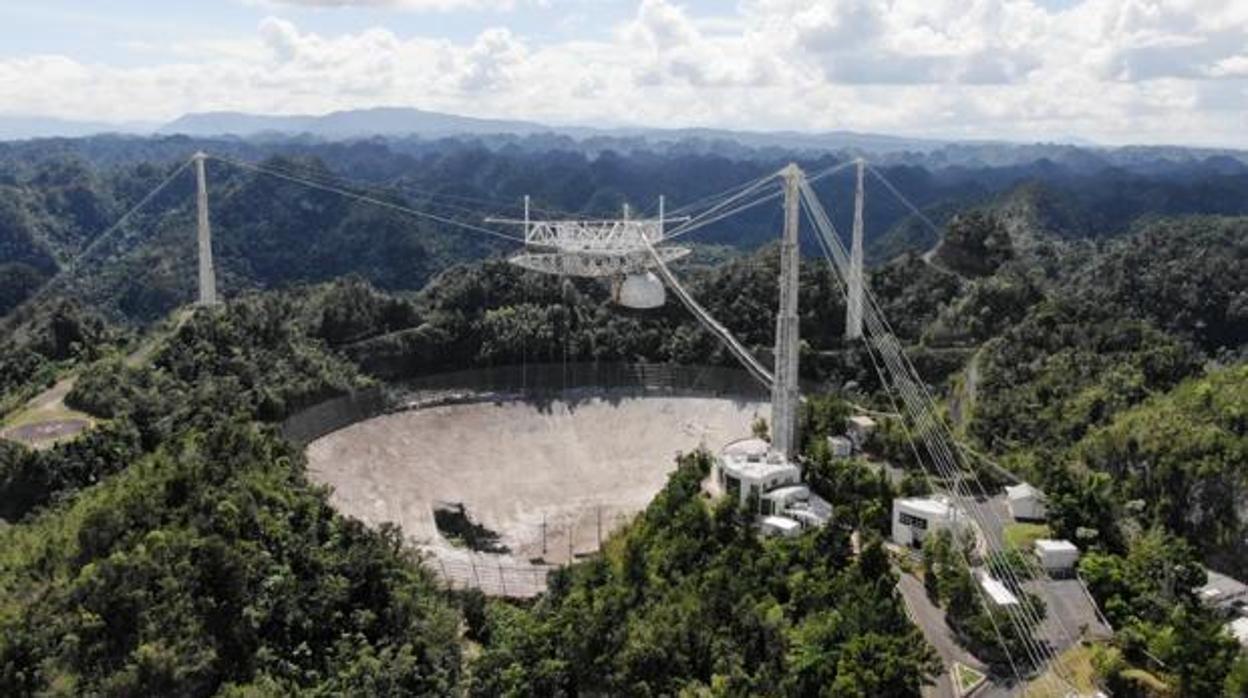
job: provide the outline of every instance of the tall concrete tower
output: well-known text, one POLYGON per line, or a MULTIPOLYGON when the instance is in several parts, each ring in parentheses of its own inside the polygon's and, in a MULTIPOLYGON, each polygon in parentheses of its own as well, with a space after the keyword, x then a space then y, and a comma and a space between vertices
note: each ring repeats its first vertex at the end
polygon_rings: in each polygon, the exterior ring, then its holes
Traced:
POLYGON ((864 163, 860 158, 857 162, 857 181, 855 195, 855 202, 847 296, 846 339, 852 340, 861 338, 863 333, 864 274, 863 249, 864 163))
POLYGON ((798 239, 800 188, 803 174, 796 164, 789 164, 782 173, 784 184, 784 229, 781 244, 780 288, 777 318, 774 379, 772 393, 772 450, 788 459, 794 458, 798 449, 797 436, 797 421, 799 405, 798 361, 799 335, 798 301, 799 285, 799 252, 798 239))
POLYGON ((212 255, 211 232, 209 219, 205 167, 206 154, 201 151, 193 155, 197 184, 197 227, 198 249, 198 304, 203 305, 212 305, 218 302, 215 281, 215 272, 212 255))

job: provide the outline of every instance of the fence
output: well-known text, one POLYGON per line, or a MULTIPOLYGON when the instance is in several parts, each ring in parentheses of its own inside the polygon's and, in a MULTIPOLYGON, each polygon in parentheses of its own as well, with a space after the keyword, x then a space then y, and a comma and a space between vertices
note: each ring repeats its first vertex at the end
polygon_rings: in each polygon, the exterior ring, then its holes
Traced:
POLYGON ((768 392, 744 371, 725 367, 635 363, 556 363, 497 366, 415 377, 391 384, 391 392, 400 396, 417 396, 453 391, 490 395, 549 396, 580 390, 631 390, 635 391, 759 398, 765 398, 768 392))
POLYGON ((487 595, 517 598, 529 598, 543 593, 547 587, 547 575, 559 566, 548 564, 503 564, 497 556, 475 553, 459 557, 436 553, 426 557, 426 565, 443 580, 449 589, 455 590, 478 589, 487 595))
POLYGON ((348 394, 319 403, 287 417, 280 425, 280 430, 285 437, 296 444, 305 445, 320 437, 356 422, 376 416, 386 411, 391 403, 383 388, 378 387, 348 394))
POLYGON ((427 566, 442 578, 450 589, 480 588, 485 594, 522 598, 534 596, 545 590, 548 573, 572 562, 599 554, 611 533, 633 519, 635 514, 618 508, 599 506, 579 506, 577 511, 566 511, 542 517, 522 526, 509 526, 509 538, 519 542, 518 547, 503 553, 474 552, 466 549, 442 546, 426 549, 427 566))
POLYGON ((295 443, 304 445, 331 432, 390 411, 463 401, 491 399, 524 399, 575 398, 578 392, 602 390, 765 399, 767 392, 745 371, 725 367, 666 364, 575 363, 513 365, 472 369, 414 377, 382 387, 355 392, 319 403, 287 417, 280 426, 283 435, 295 443))

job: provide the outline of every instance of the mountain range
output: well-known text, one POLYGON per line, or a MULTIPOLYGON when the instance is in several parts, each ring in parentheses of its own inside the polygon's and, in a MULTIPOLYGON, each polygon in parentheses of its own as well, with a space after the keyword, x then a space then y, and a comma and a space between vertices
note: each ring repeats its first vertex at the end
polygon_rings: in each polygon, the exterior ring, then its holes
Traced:
POLYGON ((189 113, 165 124, 133 123, 120 124, 29 116, 0 116, 0 141, 52 137, 76 137, 106 133, 134 135, 182 135, 198 137, 228 136, 249 139, 270 139, 300 137, 336 141, 378 137, 435 139, 448 137, 509 135, 521 137, 543 135, 568 137, 579 141, 597 138, 616 139, 640 139, 658 144, 694 140, 731 142, 744 147, 812 151, 859 150, 870 153, 929 152, 955 141, 844 131, 808 132, 786 131, 759 132, 709 128, 650 128, 640 127, 600 128, 580 125, 556 126, 521 120, 480 118, 402 107, 379 107, 339 111, 321 115, 270 115, 231 111, 189 113))

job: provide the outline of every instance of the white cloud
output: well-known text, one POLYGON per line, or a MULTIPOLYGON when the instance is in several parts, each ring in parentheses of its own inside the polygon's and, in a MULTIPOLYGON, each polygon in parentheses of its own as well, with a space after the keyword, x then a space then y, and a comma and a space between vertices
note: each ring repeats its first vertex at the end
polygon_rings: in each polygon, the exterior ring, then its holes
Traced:
MULTIPOLYGON (((286 19, 268 17, 251 36, 204 40, 165 49, 174 61, 138 68, 86 63, 64 56, 26 56, 0 60, 0 103, 5 111, 124 120, 171 118, 187 111, 226 109, 290 113, 402 104, 469 114, 597 125, 721 126, 730 128, 888 131, 914 134, 1041 139, 1077 135, 1109 142, 1203 142, 1248 145, 1248 3, 1213 0, 1086 0, 1064 11, 1048 11, 1031 0, 744 0, 734 13, 705 18, 670 0, 640 0, 634 13, 598 39, 558 40, 496 27, 457 43, 432 36, 405 36, 380 28, 330 35, 309 32, 286 19)), ((460 0, 392 0, 411 7, 455 4, 460 0)), ((341 4, 347 0, 286 0, 308 4, 341 4)), ((511 2, 467 0, 478 5, 504 6, 511 2)))
POLYGON ((509 85, 513 70, 524 62, 526 55, 525 47, 514 38, 510 31, 504 28, 491 28, 479 35, 466 53, 458 82, 463 90, 470 93, 491 90, 505 90, 509 85))
POLYGON ((512 10, 516 4, 515 0, 250 0, 255 4, 274 6, 286 5, 319 8, 345 8, 349 7, 395 9, 422 12, 446 12, 460 10, 512 10))

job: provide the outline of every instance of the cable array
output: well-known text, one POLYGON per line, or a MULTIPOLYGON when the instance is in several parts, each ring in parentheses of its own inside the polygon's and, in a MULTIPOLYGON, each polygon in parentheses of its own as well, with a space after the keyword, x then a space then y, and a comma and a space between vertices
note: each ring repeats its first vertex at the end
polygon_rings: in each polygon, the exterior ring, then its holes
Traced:
MULTIPOLYGON (((1023 582, 1009 561, 992 554, 1003 548, 988 517, 995 517, 998 528, 1003 525, 1000 516, 990 507, 981 506, 979 499, 988 493, 974 468, 963 467, 950 444, 955 442, 952 435, 937 414, 934 400, 887 323, 873 293, 864 288, 864 319, 869 334, 864 338, 883 385, 890 388, 890 396, 899 395, 909 423, 902 421, 915 448, 915 433, 927 449, 929 463, 934 467, 938 477, 931 477, 931 472, 925 467, 925 475, 934 481, 943 481, 951 499, 968 513, 983 535, 986 549, 985 566, 996 577, 1023 591, 1023 582), (978 487, 978 494, 971 487, 972 483, 978 487)), ((1049 645, 1034 638, 1031 632, 1043 622, 1042 614, 1024 593, 1017 606, 1007 605, 1002 608, 1018 635, 1030 662, 1040 672, 1051 666, 1056 676, 1068 686, 1072 683, 1056 659, 1056 654, 1049 645)), ((810 186, 806 183, 802 188, 803 203, 812 224, 819 236, 826 260, 843 289, 851 267, 848 256, 830 219, 810 186)), ((1069 631, 1058 615, 1057 623, 1062 633, 1073 644, 1069 631)), ((1008 648, 1003 635, 996 629, 1003 648, 1008 648)), ((914 448, 921 466, 925 461, 914 448)), ((1032 562, 1023 555, 1024 565, 1032 562)))
POLYGON ((509 234, 431 213, 415 209, 405 205, 358 193, 342 187, 324 183, 271 168, 221 156, 209 155, 212 159, 244 169, 249 170, 360 201, 416 217, 476 232, 512 242, 524 244, 524 239, 509 234))
POLYGON ((698 303, 679 282, 667 266, 649 240, 642 236, 642 240, 655 263, 655 270, 667 286, 672 289, 678 298, 694 316, 729 348, 751 375, 767 388, 771 388, 774 382, 774 377, 735 336, 698 303))

